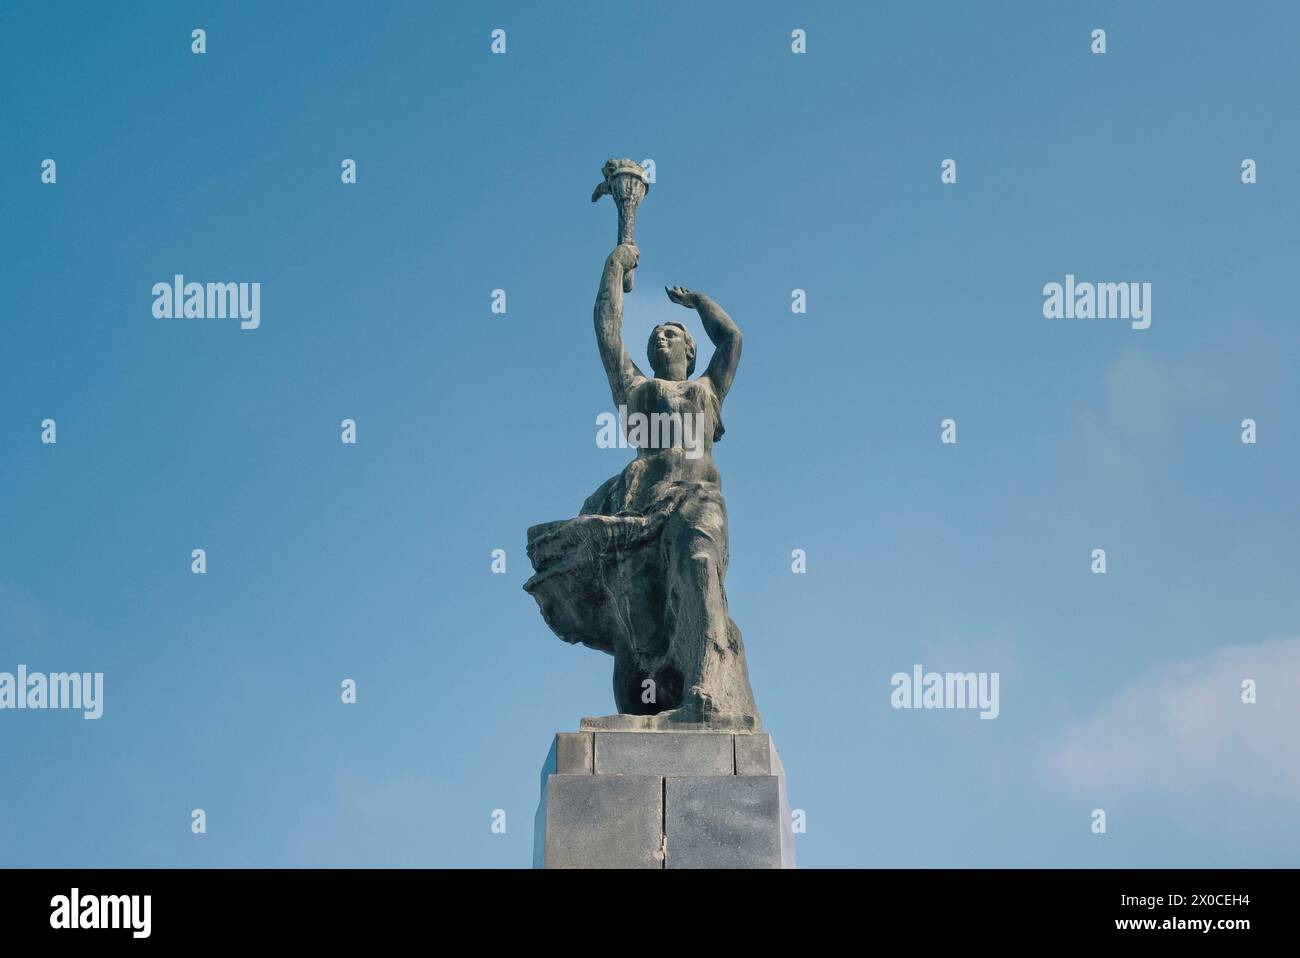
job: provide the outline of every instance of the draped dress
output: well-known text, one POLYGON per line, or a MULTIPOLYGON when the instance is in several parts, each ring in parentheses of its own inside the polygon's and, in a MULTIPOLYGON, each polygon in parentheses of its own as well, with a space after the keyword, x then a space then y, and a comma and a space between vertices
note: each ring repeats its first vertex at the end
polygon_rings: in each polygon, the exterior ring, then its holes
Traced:
POLYGON ((696 428, 676 430, 676 442, 665 445, 663 432, 654 431, 625 468, 599 486, 574 518, 530 527, 527 550, 536 572, 523 587, 535 597, 546 623, 562 640, 607 652, 615 657, 614 694, 620 714, 649 715, 676 709, 683 721, 715 722, 756 729, 761 727, 749 683, 740 630, 730 617, 723 583, 728 563, 727 517, 720 476, 711 456, 712 443, 722 437, 721 403, 709 377, 690 380, 642 379, 627 392, 627 416, 661 414, 691 415, 696 428), (646 701, 646 679, 653 683, 652 701, 646 701))

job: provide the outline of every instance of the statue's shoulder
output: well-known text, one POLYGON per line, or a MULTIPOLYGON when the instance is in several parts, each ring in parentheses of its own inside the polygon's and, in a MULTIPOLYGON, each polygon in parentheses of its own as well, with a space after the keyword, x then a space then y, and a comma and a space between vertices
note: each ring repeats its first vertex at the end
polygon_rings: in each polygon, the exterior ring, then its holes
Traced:
POLYGON ((721 405, 722 398, 718 393, 717 387, 713 380, 706 372, 699 375, 689 381, 693 391, 698 390, 700 394, 716 405, 721 405))

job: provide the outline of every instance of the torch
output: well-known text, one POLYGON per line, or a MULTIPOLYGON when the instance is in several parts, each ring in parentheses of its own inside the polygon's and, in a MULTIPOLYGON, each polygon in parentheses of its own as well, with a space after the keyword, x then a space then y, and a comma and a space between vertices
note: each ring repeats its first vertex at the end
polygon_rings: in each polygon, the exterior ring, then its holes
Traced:
MULTIPOLYGON (((593 192, 592 199, 593 203, 606 194, 612 195, 618 211, 618 243, 635 245, 633 235, 637 207, 649 188, 649 179, 644 169, 632 159, 608 159, 602 168, 603 180, 593 192)), ((625 272, 623 287, 625 293, 632 291, 635 269, 625 272)))

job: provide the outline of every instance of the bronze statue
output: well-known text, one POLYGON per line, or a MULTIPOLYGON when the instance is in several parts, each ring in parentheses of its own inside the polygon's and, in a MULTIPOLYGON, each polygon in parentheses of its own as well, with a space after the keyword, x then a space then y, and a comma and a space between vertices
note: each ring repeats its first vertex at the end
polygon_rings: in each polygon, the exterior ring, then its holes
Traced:
POLYGON ((729 316, 707 295, 678 287, 666 290, 671 301, 695 310, 716 350, 704 374, 694 379, 696 343, 685 325, 674 321, 654 327, 648 347, 650 378, 631 360, 621 334, 624 291, 631 291, 640 252, 631 239, 636 206, 649 186, 642 169, 630 160, 610 160, 605 166, 605 181, 592 198, 611 193, 619 205, 619 243, 605 261, 593 313, 597 341, 615 406, 656 423, 695 422, 703 428, 661 429, 636 442, 636 457, 588 498, 576 518, 534 526, 528 530, 528 553, 536 572, 523 587, 536 598, 546 622, 560 638, 614 655, 614 696, 620 715, 584 720, 583 728, 654 729, 701 727, 757 731, 762 727, 750 686, 740 630, 730 618, 724 584, 728 561, 727 514, 711 449, 724 432, 720 413, 741 356, 741 333, 729 316))

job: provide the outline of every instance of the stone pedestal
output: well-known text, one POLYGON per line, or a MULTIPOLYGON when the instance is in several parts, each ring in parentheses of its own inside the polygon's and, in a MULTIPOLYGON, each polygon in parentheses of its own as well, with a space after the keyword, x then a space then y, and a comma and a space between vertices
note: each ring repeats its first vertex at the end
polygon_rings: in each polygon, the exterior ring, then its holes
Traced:
POLYGON ((769 734, 710 731, 585 731, 557 734, 541 775, 541 797, 535 821, 534 868, 794 868, 794 844, 783 768, 769 734))

